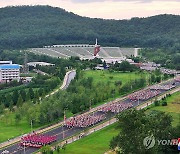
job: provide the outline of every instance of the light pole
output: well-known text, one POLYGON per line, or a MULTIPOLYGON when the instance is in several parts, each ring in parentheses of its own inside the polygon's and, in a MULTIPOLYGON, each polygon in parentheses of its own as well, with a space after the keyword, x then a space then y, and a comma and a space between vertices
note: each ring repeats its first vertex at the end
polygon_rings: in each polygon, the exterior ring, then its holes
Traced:
POLYGON ((64 132, 65 120, 66 116, 65 118, 65 108, 64 111, 64 119, 63 132, 63 141, 65 136, 64 132))
POLYGON ((32 133, 33 122, 32 118, 31 121, 31 131, 32 133))
POLYGON ((91 110, 92 102, 94 98, 93 97, 90 101, 90 105, 89 110, 91 110))
POLYGON ((65 137, 64 127, 65 125, 66 116, 65 112, 67 109, 66 107, 64 110, 64 120, 63 133, 63 141, 65 137))

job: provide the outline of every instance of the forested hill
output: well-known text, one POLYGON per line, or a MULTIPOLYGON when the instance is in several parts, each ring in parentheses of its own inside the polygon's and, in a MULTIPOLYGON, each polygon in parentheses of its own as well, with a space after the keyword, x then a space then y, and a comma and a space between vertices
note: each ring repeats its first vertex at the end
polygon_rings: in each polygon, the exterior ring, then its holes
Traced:
POLYGON ((17 7, 10 7, 0 8, 0 48, 16 48, 37 47, 41 47, 44 45, 60 44, 79 43, 93 43, 94 45, 95 38, 98 38, 101 45, 116 46, 121 46, 154 47, 166 47, 171 46, 179 44, 180 40, 180 16, 170 15, 161 15, 145 18, 133 18, 130 20, 111 20, 95 19, 84 17, 79 16, 59 8, 55 8, 48 6, 19 6, 17 7))

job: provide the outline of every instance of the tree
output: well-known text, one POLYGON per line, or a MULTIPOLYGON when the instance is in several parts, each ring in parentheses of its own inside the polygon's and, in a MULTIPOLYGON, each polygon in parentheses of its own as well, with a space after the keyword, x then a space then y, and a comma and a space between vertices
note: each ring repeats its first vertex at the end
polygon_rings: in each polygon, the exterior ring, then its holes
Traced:
POLYGON ((9 103, 9 110, 12 111, 13 111, 14 107, 13 109, 13 103, 12 99, 9 103))
POLYGON ((166 100, 162 102, 162 106, 167 106, 167 101, 166 100))
POLYGON ((23 103, 23 100, 21 95, 20 94, 17 102, 17 107, 21 107, 23 103))
POLYGON ((34 92, 32 88, 29 88, 29 93, 31 100, 34 98, 34 92))
POLYGON ((51 149, 49 145, 45 145, 47 146, 44 146, 39 150, 43 153, 41 154, 46 154, 50 153, 51 149))
POLYGON ((16 112, 15 117, 15 123, 18 124, 20 122, 21 118, 21 114, 18 112, 16 112))
MULTIPOLYGON (((5 96, 6 100, 5 98, 4 103, 5 107, 9 107, 10 106, 10 102, 14 101, 11 99, 13 99, 11 95, 12 94, 8 94, 5 96)), ((15 99, 16 99, 16 98, 15 97, 15 99)), ((13 104, 12 103, 12 105, 13 105, 13 104)))
POLYGON ((161 112, 155 112, 151 113, 148 115, 142 110, 138 111, 134 109, 133 109, 125 111, 117 116, 118 120, 118 124, 120 129, 120 133, 110 141, 110 147, 113 149, 117 147, 121 149, 120 153, 132 153, 136 154, 143 153, 147 153, 151 154, 156 153, 159 151, 164 151, 163 146, 157 146, 157 144, 153 145, 155 146, 147 150, 143 143, 144 139, 149 136, 154 136, 156 140, 157 139, 167 139, 171 137, 172 132, 172 128, 171 124, 172 118, 168 115, 165 114, 161 112))
POLYGON ((151 83, 155 83, 156 81, 155 75, 153 74, 151 74, 151 83))
POLYGON ((20 90, 20 94, 22 97, 24 103, 26 100, 26 94, 25 90, 20 90))
POLYGON ((157 83, 161 82, 161 76, 156 76, 156 81, 157 83))
POLYGON ((155 106, 159 106, 159 101, 156 100, 154 103, 155 103, 155 106))
POLYGON ((15 105, 16 105, 18 100, 19 94, 17 90, 16 89, 13 93, 12 99, 14 104, 15 105))
POLYGON ((115 86, 121 86, 122 85, 122 81, 120 79, 119 81, 115 81, 114 85, 115 83, 115 86))
POLYGON ((4 103, 3 105, 0 101, 0 114, 2 114, 5 108, 4 103))

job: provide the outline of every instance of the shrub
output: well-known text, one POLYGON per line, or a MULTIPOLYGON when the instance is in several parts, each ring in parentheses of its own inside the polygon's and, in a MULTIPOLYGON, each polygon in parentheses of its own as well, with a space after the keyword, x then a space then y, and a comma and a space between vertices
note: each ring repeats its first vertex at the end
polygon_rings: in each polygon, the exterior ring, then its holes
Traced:
POLYGON ((119 81, 115 81, 115 86, 119 86, 122 85, 122 81, 120 79, 119 81))
POLYGON ((165 101, 163 101, 162 104, 162 106, 167 106, 167 102, 165 101))
POLYGON ((160 106, 159 101, 156 100, 154 103, 155 103, 155 106, 159 106, 159 104, 160 106))
POLYGON ((113 76, 110 76, 109 79, 113 79, 113 76))

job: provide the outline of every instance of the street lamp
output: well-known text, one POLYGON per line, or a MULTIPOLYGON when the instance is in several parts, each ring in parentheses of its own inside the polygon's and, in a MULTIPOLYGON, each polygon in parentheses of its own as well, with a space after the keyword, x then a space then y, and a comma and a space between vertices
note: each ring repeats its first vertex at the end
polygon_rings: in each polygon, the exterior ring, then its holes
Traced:
POLYGON ((92 102, 94 99, 95 98, 92 98, 89 103, 90 103, 90 109, 88 110, 91 110, 92 102))
POLYGON ((32 133, 33 122, 32 118, 31 121, 31 131, 32 133))
POLYGON ((64 108, 64 120, 63 133, 63 140, 65 137, 64 127, 65 125, 66 116, 65 111, 69 108, 64 108))

